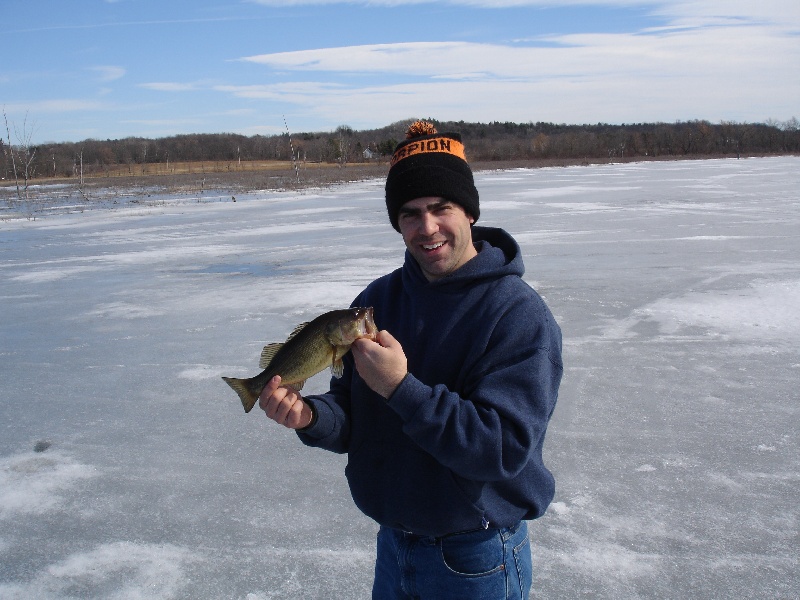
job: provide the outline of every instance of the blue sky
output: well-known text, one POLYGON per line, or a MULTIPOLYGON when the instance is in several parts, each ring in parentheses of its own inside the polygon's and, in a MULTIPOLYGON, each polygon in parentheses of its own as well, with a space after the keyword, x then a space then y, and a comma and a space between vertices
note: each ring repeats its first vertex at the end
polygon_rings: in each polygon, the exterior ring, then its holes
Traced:
POLYGON ((472 0, 441 2, 390 0, 343 2, 336 0, 259 1, 181 0, 0 0, 4 57, 0 64, 0 103, 7 115, 13 144, 22 136, 34 142, 133 137, 161 137, 185 133, 275 134, 284 131, 284 117, 291 131, 330 131, 343 124, 358 129, 380 127, 406 118, 431 117, 443 120, 579 123, 619 123, 691 120, 759 122, 800 118, 800 3, 795 0, 602 1, 472 0))

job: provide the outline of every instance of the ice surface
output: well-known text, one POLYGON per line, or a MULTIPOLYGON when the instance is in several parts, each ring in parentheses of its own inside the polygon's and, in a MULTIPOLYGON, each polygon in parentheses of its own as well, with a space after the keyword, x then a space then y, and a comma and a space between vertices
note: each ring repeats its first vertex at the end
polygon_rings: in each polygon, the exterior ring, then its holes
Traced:
MULTIPOLYGON (((348 304, 367 282, 401 264, 403 246, 384 214, 382 181, 370 181, 323 190, 242 194, 208 193, 204 201, 177 197, 101 210, 0 221, 0 360, 0 598, 368 598, 376 527, 352 505, 343 475, 345 457, 307 448, 257 411, 247 415, 219 375, 253 375, 264 343, 283 340, 298 322, 348 304)), ((544 451, 557 480, 557 497, 545 517, 531 524, 535 596, 542 598, 793 598, 800 596, 798 393, 800 367, 800 158, 643 163, 478 173, 482 207, 480 224, 505 227, 520 241, 527 265, 526 279, 543 294, 564 329, 565 378, 544 451)), ((309 381, 306 391, 324 391, 329 376, 322 374, 309 381)))

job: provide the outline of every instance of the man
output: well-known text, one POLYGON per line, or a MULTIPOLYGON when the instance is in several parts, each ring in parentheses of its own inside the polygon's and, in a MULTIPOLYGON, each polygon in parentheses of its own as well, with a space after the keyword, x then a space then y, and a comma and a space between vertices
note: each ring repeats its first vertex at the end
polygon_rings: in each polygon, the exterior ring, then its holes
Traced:
POLYGON ((345 359, 344 377, 332 380, 329 393, 304 398, 274 378, 260 395, 260 407, 275 421, 297 430, 302 443, 349 455, 345 473, 356 505, 379 524, 373 599, 451 599, 527 598, 531 584, 531 558, 526 521, 541 516, 554 496, 554 479, 542 462, 542 446, 548 421, 553 411, 562 374, 560 329, 542 299, 521 279, 524 269, 518 245, 504 230, 474 226, 479 217, 479 198, 459 134, 438 134, 429 123, 416 122, 393 155, 386 185, 386 203, 391 225, 402 234, 407 250, 403 267, 371 283, 355 300, 353 306, 374 306, 375 321, 382 329, 375 340, 358 339, 345 359))

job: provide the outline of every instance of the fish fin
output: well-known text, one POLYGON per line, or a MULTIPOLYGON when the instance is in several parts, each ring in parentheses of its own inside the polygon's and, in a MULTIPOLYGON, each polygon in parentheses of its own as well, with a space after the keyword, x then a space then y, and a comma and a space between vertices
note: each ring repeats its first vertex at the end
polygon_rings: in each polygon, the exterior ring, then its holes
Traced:
POLYGON ((223 380, 236 392, 240 399, 246 413, 250 413, 258 398, 257 396, 253 394, 247 386, 247 380, 234 378, 222 377, 223 380))
POLYGON ((259 363, 259 367, 265 370, 280 348, 285 344, 281 343, 271 343, 264 347, 261 354, 259 363))
POLYGON ((267 368, 271 361, 284 344, 289 342, 294 337, 304 328, 308 325, 307 321, 296 326, 294 330, 289 335, 285 343, 273 343, 269 344, 263 348, 260 359, 259 367, 263 369, 267 368))
POLYGON ((343 374, 344 368, 343 359, 339 358, 334 360, 331 366, 331 370, 332 374, 335 378, 341 378, 343 374))
POLYGON ((294 330, 291 332, 287 338, 286 342, 287 342, 293 338, 303 329, 310 323, 307 322, 303 322, 296 326, 294 330))

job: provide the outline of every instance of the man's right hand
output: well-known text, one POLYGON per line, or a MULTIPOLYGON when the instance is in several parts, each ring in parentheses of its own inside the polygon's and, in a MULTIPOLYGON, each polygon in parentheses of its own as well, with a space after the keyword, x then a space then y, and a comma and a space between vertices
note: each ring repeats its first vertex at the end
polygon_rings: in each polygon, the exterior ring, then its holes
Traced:
POLYGON ((259 397, 259 406, 269 418, 290 429, 300 429, 309 425, 312 420, 312 410, 303 400, 301 395, 290 387, 280 387, 281 380, 280 376, 275 376, 266 384, 259 397))

